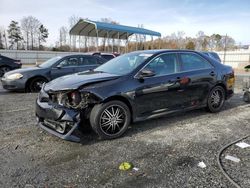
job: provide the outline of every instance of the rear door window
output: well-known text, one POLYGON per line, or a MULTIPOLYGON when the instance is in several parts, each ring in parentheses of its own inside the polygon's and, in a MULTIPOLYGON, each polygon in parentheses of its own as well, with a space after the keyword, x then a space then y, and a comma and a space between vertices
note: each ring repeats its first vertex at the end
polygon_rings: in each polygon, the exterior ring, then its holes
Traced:
POLYGON ((212 66, 208 61, 197 55, 192 53, 182 53, 180 54, 181 64, 181 71, 185 72, 186 71, 190 71, 203 69, 207 69, 212 68, 212 66))
POLYGON ((89 65, 95 65, 99 64, 99 60, 98 62, 97 58, 91 56, 87 56, 85 57, 81 57, 80 60, 79 64, 80 66, 89 65))
POLYGON ((107 60, 110 60, 114 58, 114 56, 110 55, 108 55, 104 54, 106 55, 101 55, 101 57, 107 60))
POLYGON ((78 57, 71 57, 67 58, 60 62, 59 65, 61 67, 67 67, 78 66, 78 57))

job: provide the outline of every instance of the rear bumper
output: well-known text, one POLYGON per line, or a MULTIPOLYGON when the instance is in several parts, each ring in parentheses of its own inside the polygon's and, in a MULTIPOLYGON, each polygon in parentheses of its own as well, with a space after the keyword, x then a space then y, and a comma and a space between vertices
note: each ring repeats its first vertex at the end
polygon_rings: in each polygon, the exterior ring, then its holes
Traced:
POLYGON ((226 95, 226 99, 227 99, 231 98, 234 94, 234 90, 232 89, 228 90, 227 89, 226 95))
POLYGON ((13 70, 18 69, 22 67, 22 63, 18 64, 16 64, 16 66, 11 68, 11 70, 13 70))
POLYGON ((38 124, 41 128, 50 133, 62 139, 70 141, 79 142, 80 138, 74 135, 73 134, 73 133, 78 127, 80 123, 80 112, 77 111, 72 109, 69 109, 53 105, 46 102, 40 102, 37 98, 36 105, 36 113, 38 124))

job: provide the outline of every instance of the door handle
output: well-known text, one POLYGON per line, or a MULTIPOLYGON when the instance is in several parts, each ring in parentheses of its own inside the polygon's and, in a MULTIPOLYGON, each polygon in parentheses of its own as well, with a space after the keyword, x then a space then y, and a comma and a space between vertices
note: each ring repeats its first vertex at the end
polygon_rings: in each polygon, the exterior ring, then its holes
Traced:
POLYGON ((169 82, 170 83, 172 83, 179 82, 181 79, 182 78, 178 77, 174 79, 170 79, 169 82))
POLYGON ((210 74, 211 76, 215 76, 215 72, 213 71, 211 71, 210 74))
POLYGON ((177 82, 183 80, 179 77, 177 77, 176 80, 177 82))

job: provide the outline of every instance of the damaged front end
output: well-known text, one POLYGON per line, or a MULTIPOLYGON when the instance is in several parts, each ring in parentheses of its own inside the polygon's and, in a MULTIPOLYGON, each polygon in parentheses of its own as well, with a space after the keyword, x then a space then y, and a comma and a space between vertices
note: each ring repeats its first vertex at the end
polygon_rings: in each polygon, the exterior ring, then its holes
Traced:
POLYGON ((92 105, 98 102, 97 97, 87 92, 80 92, 77 90, 49 91, 45 91, 43 86, 38 96, 36 103, 36 114, 38 123, 40 127, 56 136, 66 140, 78 142, 80 141, 80 138, 74 135, 73 132, 82 124, 82 120, 88 118, 89 111, 92 105))

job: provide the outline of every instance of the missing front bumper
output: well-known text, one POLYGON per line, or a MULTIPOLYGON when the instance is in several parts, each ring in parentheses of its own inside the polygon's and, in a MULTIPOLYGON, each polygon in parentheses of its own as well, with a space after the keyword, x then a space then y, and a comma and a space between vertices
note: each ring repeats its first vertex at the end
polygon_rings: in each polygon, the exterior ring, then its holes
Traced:
POLYGON ((78 127, 80 123, 80 112, 74 110, 52 105, 48 103, 41 102, 37 99, 36 106, 36 113, 38 124, 41 128, 54 135, 61 138, 62 139, 70 141, 79 142, 80 138, 74 135, 73 134, 73 133, 78 127))
POLYGON ((74 135, 73 134, 74 131, 78 128, 79 124, 80 123, 75 123, 73 127, 65 134, 63 134, 59 132, 54 129, 51 128, 44 123, 40 121, 38 121, 38 125, 43 129, 48 132, 62 139, 75 142, 80 142, 80 138, 74 135))

